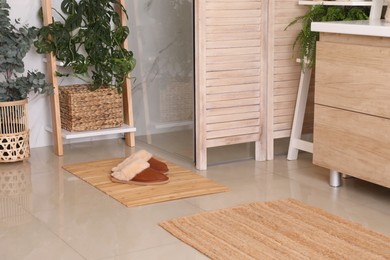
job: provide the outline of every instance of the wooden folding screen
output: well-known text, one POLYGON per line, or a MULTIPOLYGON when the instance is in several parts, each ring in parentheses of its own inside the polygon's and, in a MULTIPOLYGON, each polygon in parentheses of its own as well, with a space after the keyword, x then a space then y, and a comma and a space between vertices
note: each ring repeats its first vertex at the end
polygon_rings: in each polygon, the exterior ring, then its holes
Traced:
POLYGON ((265 44, 265 33, 267 28, 266 17, 268 0, 196 0, 195 5, 195 61, 196 89, 195 93, 196 115, 196 163, 198 169, 207 169, 207 148, 240 143, 256 142, 256 160, 265 160, 265 114, 265 87, 267 71, 266 64, 267 60, 265 44))
MULTIPOLYGON (((290 136, 300 76, 300 65, 296 60, 298 57, 298 49, 293 51, 293 44, 295 39, 302 27, 299 23, 285 30, 286 26, 297 17, 305 14, 310 7, 299 5, 297 0, 276 0, 269 1, 268 30, 268 75, 267 106, 268 110, 267 117, 267 160, 273 159, 274 153, 273 145, 274 139, 286 137, 290 136)), ((305 118, 305 124, 304 128, 308 131, 312 128, 313 120, 313 88, 312 87, 309 95, 305 118)), ((313 86, 314 80, 311 81, 313 86)))

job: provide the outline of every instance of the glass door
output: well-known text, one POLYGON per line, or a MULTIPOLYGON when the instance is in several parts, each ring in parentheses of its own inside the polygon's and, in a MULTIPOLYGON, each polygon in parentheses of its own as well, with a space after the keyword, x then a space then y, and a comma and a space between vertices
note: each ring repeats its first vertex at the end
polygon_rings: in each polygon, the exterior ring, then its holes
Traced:
POLYGON ((194 72, 193 49, 193 0, 153 0, 149 1, 139 0, 126 1, 126 7, 128 11, 128 25, 130 29, 129 44, 129 49, 133 51, 138 64, 132 74, 133 79, 132 88, 135 125, 137 129, 136 136, 137 141, 141 141, 165 150, 194 160, 194 72))

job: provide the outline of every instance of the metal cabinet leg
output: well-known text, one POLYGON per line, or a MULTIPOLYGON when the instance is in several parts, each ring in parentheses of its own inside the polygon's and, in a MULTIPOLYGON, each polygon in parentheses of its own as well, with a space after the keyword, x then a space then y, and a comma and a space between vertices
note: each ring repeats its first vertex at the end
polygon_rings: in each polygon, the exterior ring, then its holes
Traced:
POLYGON ((341 186, 341 173, 337 172, 339 171, 334 170, 330 170, 330 176, 329 185, 332 187, 337 187, 341 186))

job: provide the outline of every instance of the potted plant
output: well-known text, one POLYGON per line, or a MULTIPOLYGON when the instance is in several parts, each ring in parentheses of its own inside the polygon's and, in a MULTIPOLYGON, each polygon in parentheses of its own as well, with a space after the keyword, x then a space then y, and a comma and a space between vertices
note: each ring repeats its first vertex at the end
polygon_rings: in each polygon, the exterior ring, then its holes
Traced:
POLYGON ((299 46, 299 54, 302 68, 313 68, 315 64, 316 47, 316 43, 319 38, 319 32, 315 32, 311 31, 311 23, 314 22, 337 21, 360 20, 367 20, 369 16, 369 9, 365 7, 360 7, 336 6, 314 5, 305 15, 297 17, 285 28, 285 30, 297 23, 302 21, 302 28, 295 40, 293 46, 294 50, 297 45, 299 46))
POLYGON ((50 92, 51 87, 45 80, 45 74, 33 71, 28 71, 26 76, 20 74, 24 72, 24 65, 23 60, 32 45, 38 31, 37 28, 19 24, 19 19, 12 24, 9 17, 9 11, 10 7, 5 0, 0 0, 0 162, 10 162, 23 160, 29 158, 29 134, 27 118, 27 96, 30 91, 38 93, 45 93, 50 92))
POLYGON ((131 51, 127 50, 123 45, 129 34, 129 27, 121 25, 119 13, 114 9, 117 4, 124 13, 126 9, 115 0, 79 0, 61 0, 61 10, 53 9, 59 18, 48 25, 42 27, 39 31, 38 38, 34 43, 38 53, 48 53, 52 52, 59 61, 72 71, 68 73, 56 71, 57 76, 64 77, 73 76, 85 82, 84 86, 72 86, 72 88, 60 88, 60 106, 62 127, 70 131, 91 130, 118 126, 122 121, 122 105, 121 100, 122 86, 129 74, 134 68, 136 62, 131 51), (78 95, 78 103, 71 102, 70 95, 78 95), (76 112, 72 112, 83 105, 83 110, 89 113, 76 112), (111 90, 116 90, 117 95, 111 90), (72 117, 73 113, 78 115, 72 117), (108 100, 113 97, 113 101, 108 100))

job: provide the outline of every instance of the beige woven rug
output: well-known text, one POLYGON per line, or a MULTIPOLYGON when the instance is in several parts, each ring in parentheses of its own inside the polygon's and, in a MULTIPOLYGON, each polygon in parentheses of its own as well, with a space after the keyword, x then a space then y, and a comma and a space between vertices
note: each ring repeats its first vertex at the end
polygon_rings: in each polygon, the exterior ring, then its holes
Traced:
POLYGON ((169 183, 161 185, 146 186, 142 186, 131 184, 125 184, 113 183, 109 178, 112 167, 121 162, 124 158, 117 158, 115 159, 80 163, 63 166, 64 169, 70 172, 128 207, 137 206, 172 200, 202 195, 224 192, 228 191, 228 188, 213 181, 172 163, 165 161, 169 169, 168 175, 170 179, 169 183))
POLYGON ((177 218, 160 223, 162 227, 184 242, 192 246, 212 259, 324 259, 390 259, 390 238, 367 229, 360 225, 336 216, 293 199, 288 199, 272 202, 263 202, 248 204, 232 208, 219 210, 211 212, 206 212, 191 216, 177 218))

